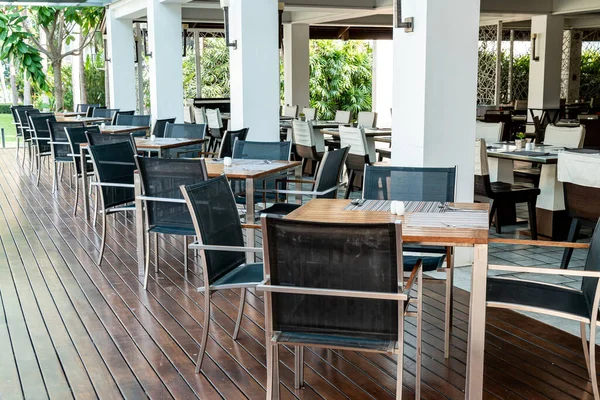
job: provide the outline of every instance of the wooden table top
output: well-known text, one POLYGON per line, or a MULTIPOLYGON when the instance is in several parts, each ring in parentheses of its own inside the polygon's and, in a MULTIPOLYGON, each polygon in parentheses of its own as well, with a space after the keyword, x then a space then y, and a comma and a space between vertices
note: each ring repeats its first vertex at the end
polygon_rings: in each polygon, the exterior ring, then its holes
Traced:
POLYGON ((72 117, 81 116, 83 117, 87 115, 87 112, 78 112, 72 111, 74 112, 56 112, 55 115, 57 118, 62 117, 72 117))
MULTIPOLYGON (((361 224, 394 222, 398 220, 403 221, 403 238, 406 242, 445 246, 471 246, 477 244, 487 244, 489 229, 473 228, 438 227, 425 227, 409 226, 404 223, 405 216, 397 216, 388 212, 378 211, 369 211, 343 210, 352 200, 330 199, 313 199, 284 218, 293 220, 332 223, 351 223, 361 224)), ((482 221, 487 227, 488 221, 489 205, 485 203, 451 203, 450 206, 467 210, 476 210, 487 211, 481 214, 482 221)), ((431 215, 445 215, 441 213, 431 215)))
POLYGON ((540 155, 525 155, 515 154, 516 151, 527 151, 523 148, 518 150, 514 144, 506 143, 495 143, 490 145, 487 151, 488 157, 507 159, 520 161, 524 161, 543 164, 556 164, 558 160, 558 151, 566 149, 563 147, 558 147, 550 145, 536 145, 534 152, 540 152, 540 155), (542 155, 545 153, 550 153, 547 155, 542 155))
POLYGON ((151 128, 148 126, 140 126, 120 125, 107 125, 103 127, 100 127, 101 132, 104 134, 126 133, 130 133, 140 131, 148 130, 151 128))
POLYGON ((233 160, 233 164, 229 167, 225 167, 222 160, 216 161, 212 159, 206 159, 207 172, 209 177, 213 178, 225 174, 230 179, 236 179, 259 178, 271 175, 275 173, 286 171, 301 166, 301 162, 297 161, 272 161, 269 163, 265 163, 265 160, 233 160))
MULTIPOLYGON (((336 128, 341 124, 333 121, 323 121, 315 120, 310 122, 313 129, 317 129, 336 128)), ((287 119, 289 120, 280 120, 280 126, 283 128, 291 128, 292 126, 292 120, 287 119)))
MULTIPOLYGON (((391 136, 392 130, 388 128, 380 128, 382 129, 376 128, 375 129, 369 128, 365 128, 365 136, 370 138, 385 136, 391 136)), ((338 137, 339 135, 339 129, 335 128, 327 128, 320 131, 322 132, 320 133, 338 137)))
POLYGON ((113 118, 107 117, 85 117, 61 116, 57 116, 56 119, 60 122, 82 122, 87 124, 90 123, 99 123, 107 121, 109 121, 113 118))
POLYGON ((185 138, 156 138, 154 141, 148 138, 139 138, 135 138, 136 142, 137 149, 157 150, 168 149, 186 146, 190 145, 201 144, 207 141, 206 137, 201 139, 185 138))

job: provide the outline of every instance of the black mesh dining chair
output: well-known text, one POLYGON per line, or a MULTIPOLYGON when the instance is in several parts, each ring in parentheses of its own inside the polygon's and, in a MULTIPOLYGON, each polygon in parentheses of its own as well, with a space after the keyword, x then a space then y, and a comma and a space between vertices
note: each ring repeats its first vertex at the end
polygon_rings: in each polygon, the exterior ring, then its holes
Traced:
POLYGON ((98 211, 102 214, 102 227, 101 242, 97 264, 100 265, 102 261, 105 249, 107 226, 107 215, 117 212, 136 210, 133 204, 135 200, 134 187, 134 171, 137 169, 130 141, 99 145, 90 145, 88 149, 93 163, 96 180, 90 184, 99 188, 98 192, 102 209, 98 211))
POLYGON ((93 108, 92 115, 92 117, 103 118, 107 118, 106 122, 104 123, 107 125, 112 125, 113 123, 114 118, 117 112, 119 112, 119 109, 97 108, 93 108))
POLYGON ((87 113, 88 110, 91 106, 91 108, 100 107, 100 104, 87 104, 83 103, 81 104, 77 104, 75 111, 75 112, 86 113, 87 113))
MULTIPOLYGON (((203 139, 206 137, 207 127, 205 124, 175 124, 167 123, 164 138, 171 138, 203 139)), ((204 152, 204 144, 197 144, 193 145, 185 146, 170 150, 163 151, 163 157, 169 158, 186 157, 200 157, 204 152)))
POLYGON ((152 133, 156 138, 160 138, 164 137, 166 129, 166 125, 169 123, 173 124, 176 120, 176 118, 168 118, 164 119, 157 119, 154 124, 153 128, 152 133))
MULTIPOLYGON (((455 201, 456 167, 439 168, 425 167, 379 166, 365 165, 363 191, 362 198, 369 200, 429 201, 443 203, 455 201)), ((427 272, 440 270, 445 258, 447 262, 446 273, 445 304, 445 344, 444 351, 445 357, 449 358, 450 340, 450 335, 452 327, 453 301, 453 278, 454 274, 453 251, 452 247, 410 245, 404 248, 405 252, 429 254, 429 256, 417 256, 423 260, 423 270, 427 272)), ((414 264, 413 256, 405 255, 405 270, 410 270, 414 264)))
POLYGON ((150 126, 151 115, 125 115, 119 112, 116 116, 115 125, 139 126, 150 126))
MULTIPOLYGON (((490 307, 535 312, 580 322, 580 329, 585 361, 591 382, 594 399, 600 399, 598 387, 596 368, 596 337, 600 296, 600 220, 596 225, 589 247, 587 258, 583 270, 568 270, 557 268, 553 268, 489 265, 488 270, 493 272, 531 274, 531 278, 522 279, 494 276, 487 276, 487 293, 486 306, 490 307), (581 289, 576 289, 566 286, 538 282, 534 279, 541 274, 549 277, 561 275, 567 277, 582 278, 581 289), (586 325, 589 325, 589 344, 587 338, 586 325)), ((560 247, 571 248, 583 245, 566 242, 549 242, 543 247, 560 247)), ((503 243, 516 245, 531 244, 527 241, 515 240, 510 243, 503 243)))
POLYGON ((304 383, 303 372, 304 368, 303 351, 306 345, 349 351, 365 351, 397 355, 396 386, 396 398, 401 398, 403 378, 404 319, 408 316, 416 317, 416 398, 420 398, 421 364, 422 286, 422 270, 420 260, 415 264, 408 282, 404 284, 402 227, 401 222, 364 224, 325 223, 298 221, 262 216, 264 266, 264 281, 256 290, 265 292, 265 331, 267 351, 267 399, 279 398, 279 365, 278 346, 285 345, 295 348, 295 386, 298 390, 304 383), (409 311, 408 303, 416 305, 416 311, 409 311), (416 296, 411 292, 416 285, 416 296))
POLYGON ((132 116, 135 114, 135 110, 132 110, 124 111, 118 110, 114 115, 112 119, 112 124, 115 125, 131 125, 133 124, 128 124, 124 123, 127 121, 122 121, 122 123, 120 124, 118 122, 119 117, 122 116, 132 116))
POLYGON ((202 262, 204 286, 197 290, 204 293, 204 318, 203 331, 196 369, 196 373, 200 372, 204 358, 209 330, 211 308, 210 303, 211 293, 217 290, 240 288, 241 292, 239 309, 235 327, 232 338, 237 339, 243 315, 246 293, 246 289, 256 287, 263 279, 263 263, 246 263, 246 252, 260 253, 263 249, 244 247, 244 237, 238 212, 229 183, 224 175, 198 184, 180 187, 190 212, 198 241, 189 246, 190 250, 199 250, 202 262))
MULTIPOLYGON (((50 143, 53 162, 53 192, 58 191, 59 171, 62 178, 63 169, 65 164, 69 166, 70 170, 73 166, 74 160, 71 147, 65 128, 82 128, 86 125, 82 122, 58 122, 48 120, 48 128, 51 140, 50 143)), ((69 176, 69 184, 72 185, 72 174, 70 171, 69 176)))
POLYGON ((154 234, 154 254, 155 274, 159 271, 159 252, 158 239, 158 234, 183 236, 184 249, 183 254, 185 279, 188 274, 188 248, 187 237, 196 235, 191 216, 180 189, 181 185, 190 185, 208 180, 206 166, 204 160, 171 159, 143 157, 137 156, 135 159, 140 176, 143 195, 139 198, 144 202, 146 239, 145 260, 146 270, 143 287, 147 287, 150 262, 150 233, 154 234))
MULTIPOLYGON (((75 196, 73 207, 73 216, 76 216, 79 199, 79 179, 87 179, 93 175, 93 165, 90 161, 86 163, 86 170, 82 171, 80 156, 80 145, 88 143, 87 141, 86 132, 89 127, 67 127, 65 129, 70 146, 70 151, 75 169, 75 196)), ((89 195, 86 193, 82 193, 83 196, 89 195)))
MULTIPOLYGON (((337 150, 325 152, 323 156, 317 172, 315 180, 289 180, 287 179, 278 181, 279 185, 287 188, 288 183, 293 183, 297 185, 305 184, 312 184, 312 190, 308 191, 304 190, 276 189, 272 190, 271 193, 278 194, 304 196, 310 196, 313 198, 326 198, 333 199, 337 198, 338 190, 344 186, 342 179, 345 162, 350 148, 345 147, 337 150)), ((284 216, 301 207, 301 204, 283 203, 278 202, 260 211, 260 214, 264 214, 284 216)))
POLYGON ((99 131, 91 130, 89 126, 86 131, 88 142, 92 145, 99 145, 115 143, 122 142, 131 142, 131 135, 127 133, 109 134, 103 134, 99 131))
POLYGON ((13 118, 13 123, 15 127, 16 131, 16 138, 17 142, 16 149, 16 158, 18 159, 19 155, 20 141, 23 136, 23 131, 20 123, 18 111, 23 110, 32 110, 34 105, 21 105, 19 106, 12 106, 10 107, 13 118))
POLYGON ((27 145, 27 148, 30 165, 33 159, 33 155, 32 147, 33 141, 31 128, 29 124, 29 116, 32 115, 38 114, 41 112, 37 109, 33 108, 18 108, 16 112, 19 122, 21 133, 21 137, 23 141, 23 146, 24 150, 22 162, 22 166, 24 166, 25 160, 25 145, 27 145))
POLYGON ((54 114, 40 113, 29 115, 29 121, 34 149, 37 174, 36 183, 39 187, 43 158, 50 157, 52 156, 50 141, 51 141, 50 137, 48 121, 56 121, 54 114))
POLYGON ((250 128, 243 128, 239 130, 229 130, 224 133, 221 143, 218 155, 218 158, 231 157, 233 156, 233 151, 234 143, 238 140, 245 141, 250 128))

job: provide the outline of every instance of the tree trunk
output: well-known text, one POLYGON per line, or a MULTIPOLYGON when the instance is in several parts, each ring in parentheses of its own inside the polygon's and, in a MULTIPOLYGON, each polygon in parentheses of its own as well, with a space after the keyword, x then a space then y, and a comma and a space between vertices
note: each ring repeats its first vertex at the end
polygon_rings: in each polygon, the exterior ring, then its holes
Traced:
POLYGON ((0 62, 0 83, 2 92, 3 102, 4 103, 8 103, 9 101, 8 93, 6 84, 5 75, 5 67, 4 63, 0 62))
POLYGON ((23 98, 23 102, 26 106, 31 104, 31 83, 29 78, 25 72, 23 76, 24 81, 23 98))
MULTIPOLYGON (((80 54, 78 57, 79 67, 79 71, 80 91, 81 103, 86 104, 88 103, 87 98, 87 92, 85 83, 85 49, 81 49, 80 54)), ((79 39, 80 43, 83 43, 84 37, 82 33, 79 34, 80 38, 79 39)))
POLYGON ((64 91, 62 83, 62 69, 61 71, 62 63, 62 58, 57 60, 52 60, 53 75, 54 81, 54 85, 53 92, 55 99, 55 111, 62 111, 64 108, 64 91))
POLYGON ((10 73, 10 81, 12 97, 12 104, 16 106, 17 104, 18 106, 18 92, 16 82, 16 69, 14 65, 14 62, 11 61, 9 65, 10 73))

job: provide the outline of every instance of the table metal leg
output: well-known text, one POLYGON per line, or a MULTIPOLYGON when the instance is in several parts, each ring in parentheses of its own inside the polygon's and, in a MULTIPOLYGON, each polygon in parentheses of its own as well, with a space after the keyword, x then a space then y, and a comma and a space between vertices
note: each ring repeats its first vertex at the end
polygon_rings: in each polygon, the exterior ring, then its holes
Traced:
POLYGON ((472 271, 472 282, 469 315, 467 361, 466 378, 465 399, 475 400, 482 399, 483 387, 484 354, 485 342, 486 306, 487 270, 488 266, 488 245, 474 245, 474 259, 472 271))
POLYGON ((86 152, 85 148, 80 148, 80 160, 82 179, 82 192, 84 213, 84 217, 87 221, 89 218, 89 200, 88 185, 87 178, 88 180, 87 171, 87 163, 86 152))
POLYGON ((144 222, 144 218, 143 203, 140 197, 142 195, 140 175, 136 173, 134 176, 135 194, 135 205, 136 213, 135 218, 136 222, 137 250, 138 274, 144 277, 145 269, 145 260, 144 253, 145 245, 144 222))
MULTIPOLYGON (((255 224, 255 209, 254 186, 255 183, 253 178, 246 178, 246 224, 255 224)), ((247 228, 246 232, 247 240, 247 247, 255 247, 255 233, 254 229, 247 228)), ((255 263, 255 253, 251 252, 247 252, 247 263, 255 263)))

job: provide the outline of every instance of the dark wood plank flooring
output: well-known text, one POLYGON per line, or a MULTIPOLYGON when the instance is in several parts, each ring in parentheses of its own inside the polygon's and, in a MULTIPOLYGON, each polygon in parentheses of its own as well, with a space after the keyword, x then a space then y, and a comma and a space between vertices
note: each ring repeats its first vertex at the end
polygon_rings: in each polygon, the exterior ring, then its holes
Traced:
MULTIPOLYGON (((213 296, 213 316, 203 373, 196 376, 194 369, 204 313, 203 296, 194 289, 202 284, 202 273, 193 262, 187 282, 183 277, 182 241, 169 236, 160 240, 160 275, 150 277, 148 291, 144 291, 136 261, 134 215, 118 215, 108 219, 108 242, 105 260, 99 268, 95 263, 101 227, 72 214, 73 191, 64 178, 57 193, 52 194, 49 170, 45 165, 39 188, 29 171, 16 163, 13 150, 0 150, 0 399, 139 398, 167 399, 264 398, 266 379, 262 295, 250 293, 238 342, 231 339, 239 300, 239 291, 222 291, 213 296)), ((485 399, 593 399, 579 339, 517 313, 490 309, 488 318, 485 373, 485 399)), ((315 349, 306 351, 306 388, 298 391, 293 388, 293 353, 284 348, 281 352, 282 398, 313 398, 392 399, 395 391, 395 359, 384 355, 315 349)), ((469 294, 456 288, 455 315, 450 360, 443 359, 444 284, 431 283, 427 286, 424 311, 422 397, 429 399, 464 399, 468 304, 469 294)), ((415 382, 415 323, 408 319, 406 338, 404 396, 412 399, 415 382)))

